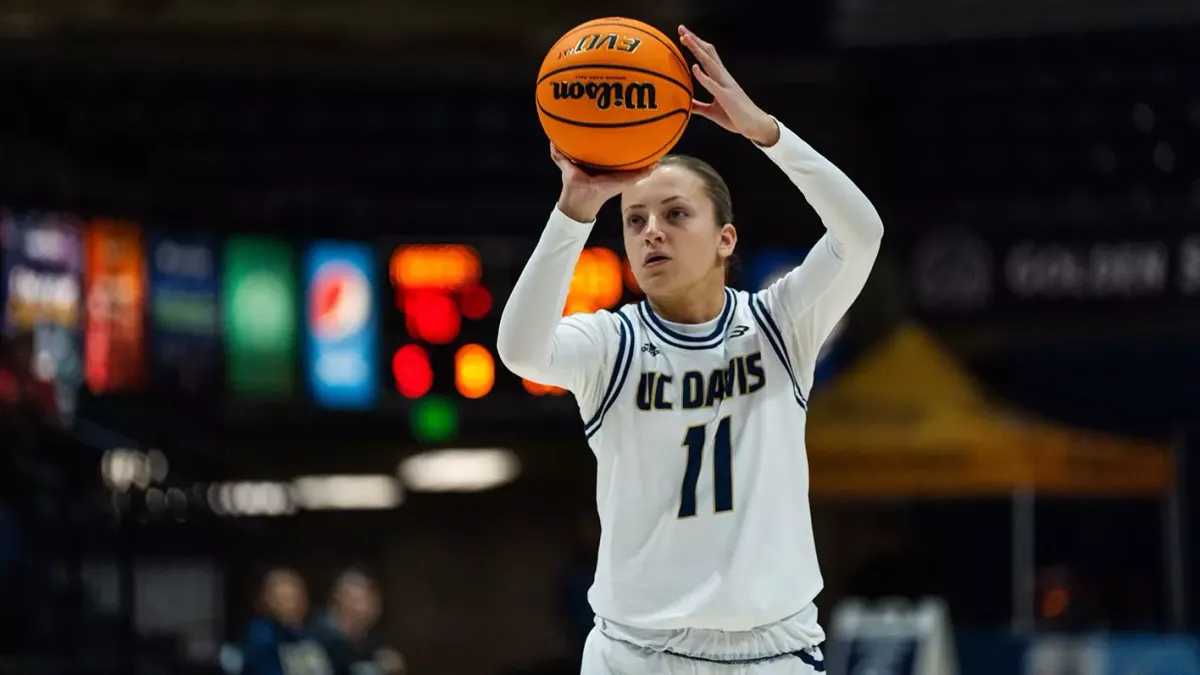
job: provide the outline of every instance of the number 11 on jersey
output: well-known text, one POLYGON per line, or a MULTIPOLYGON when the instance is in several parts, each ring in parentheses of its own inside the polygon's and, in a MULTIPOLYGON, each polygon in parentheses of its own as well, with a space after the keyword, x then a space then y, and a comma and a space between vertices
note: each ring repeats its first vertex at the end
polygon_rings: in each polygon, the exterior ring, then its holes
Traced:
MULTIPOLYGON (((714 500, 714 511, 718 513, 733 510, 732 457, 730 417, 726 416, 719 420, 713 444, 712 458, 713 466, 714 500)), ((688 428, 682 444, 687 450, 687 461, 683 481, 678 518, 696 516, 697 486, 704 456, 707 425, 697 425, 688 428)))

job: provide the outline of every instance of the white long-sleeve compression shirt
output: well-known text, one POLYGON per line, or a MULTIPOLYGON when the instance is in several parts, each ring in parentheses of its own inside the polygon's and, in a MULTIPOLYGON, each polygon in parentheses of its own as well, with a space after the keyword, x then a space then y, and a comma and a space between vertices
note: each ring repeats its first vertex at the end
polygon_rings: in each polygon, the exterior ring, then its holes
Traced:
MULTIPOLYGON (((768 305, 779 308, 788 338, 802 362, 814 362, 822 344, 861 292, 879 251, 884 225, 867 196, 838 168, 780 122, 780 138, 774 145, 760 149, 786 173, 816 212, 827 230, 802 263, 764 291, 768 305)), ((568 389, 584 404, 601 394, 616 347, 611 336, 616 335, 617 317, 606 311, 562 317, 575 265, 595 224, 574 221, 556 208, 551 214, 541 238, 519 278, 503 310, 498 334, 498 353, 503 363, 514 373, 531 380, 568 389)))

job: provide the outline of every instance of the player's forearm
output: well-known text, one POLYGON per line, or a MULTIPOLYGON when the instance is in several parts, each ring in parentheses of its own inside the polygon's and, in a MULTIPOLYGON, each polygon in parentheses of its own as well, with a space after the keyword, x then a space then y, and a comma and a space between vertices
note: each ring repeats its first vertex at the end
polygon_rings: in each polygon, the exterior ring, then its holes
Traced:
POLYGON ((577 222, 555 207, 534 251, 517 281, 501 315, 497 345, 497 352, 502 362, 512 371, 523 376, 531 372, 544 372, 550 367, 554 352, 555 331, 561 320, 574 269, 592 228, 592 223, 577 222))
POLYGON ((780 122, 779 135, 775 144, 760 149, 781 168, 802 192, 838 245, 846 253, 875 250, 883 234, 883 225, 878 213, 864 193, 836 166, 780 122))

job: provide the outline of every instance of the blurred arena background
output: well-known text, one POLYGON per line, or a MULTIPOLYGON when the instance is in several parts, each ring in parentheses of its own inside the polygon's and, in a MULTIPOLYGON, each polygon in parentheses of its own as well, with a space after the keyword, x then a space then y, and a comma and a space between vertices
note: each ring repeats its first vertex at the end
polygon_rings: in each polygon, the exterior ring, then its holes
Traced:
MULTIPOLYGON (((683 20, 713 42, 755 99, 842 166, 872 198, 889 228, 880 265, 823 359, 808 428, 817 537, 827 588, 820 598, 834 675, 1175 675, 1200 673, 1200 460, 1200 12, 1196 1, 829 0, 809 3, 719 0, 500 3, 483 0, 5 0, 0 3, 0 184, 3 326, 0 390, 0 672, 7 674, 167 674, 324 675, 330 663, 416 675, 571 674, 591 619, 584 596, 595 564, 594 471, 570 396, 513 378, 494 359, 497 316, 557 194, 559 182, 533 109, 533 79, 545 48, 567 28, 598 15, 629 15, 668 29, 683 20), (283 641, 285 672, 267 670, 254 655, 283 641)), ((757 288, 800 259, 822 229, 789 185, 757 151, 696 121, 679 148, 708 158, 730 178, 742 239, 743 285, 757 288)), ((598 238, 580 261, 567 312, 614 306, 638 296, 623 266, 619 234, 598 238)))

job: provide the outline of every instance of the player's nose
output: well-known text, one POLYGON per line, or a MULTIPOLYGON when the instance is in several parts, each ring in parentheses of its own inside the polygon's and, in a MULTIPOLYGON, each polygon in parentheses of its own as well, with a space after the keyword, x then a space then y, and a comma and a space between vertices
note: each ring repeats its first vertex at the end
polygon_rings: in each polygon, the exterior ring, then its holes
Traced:
POLYGON ((663 234, 658 217, 654 215, 649 215, 646 226, 643 229, 643 235, 647 241, 656 240, 660 239, 663 234))

